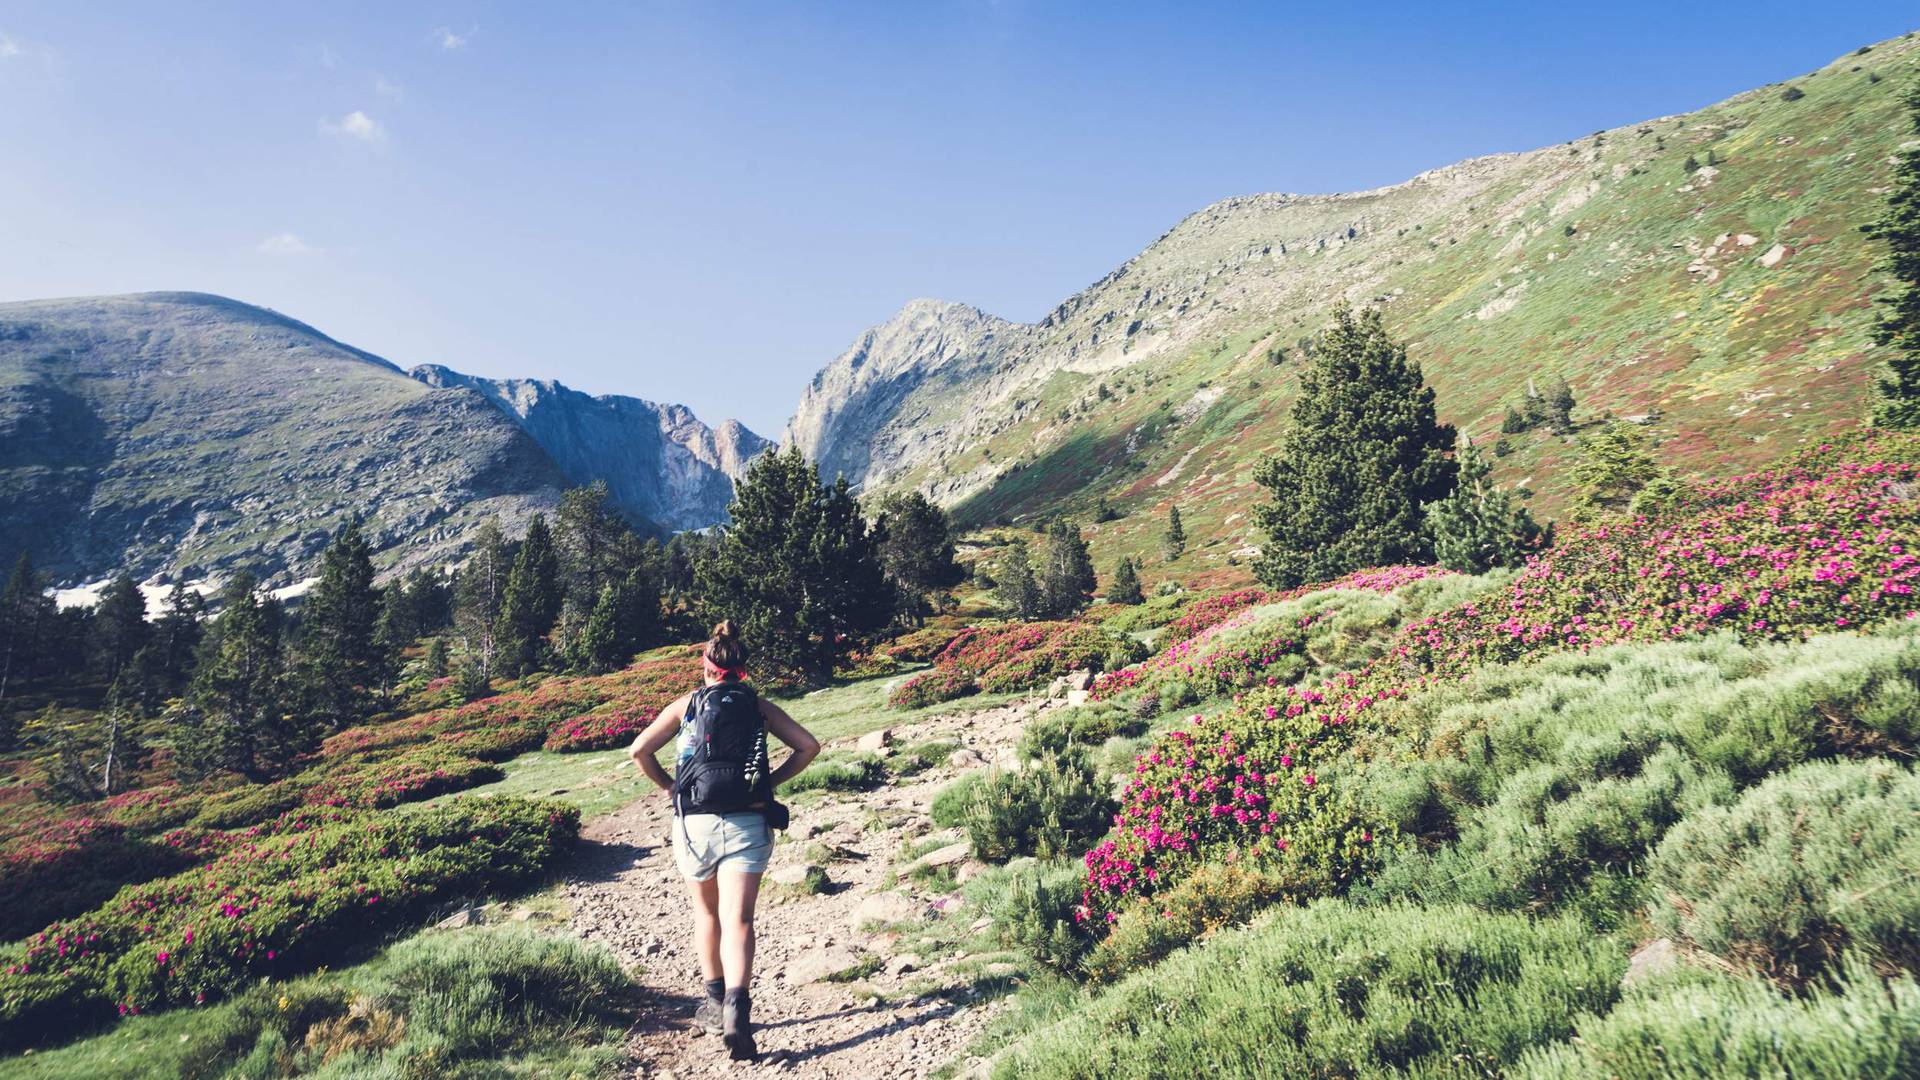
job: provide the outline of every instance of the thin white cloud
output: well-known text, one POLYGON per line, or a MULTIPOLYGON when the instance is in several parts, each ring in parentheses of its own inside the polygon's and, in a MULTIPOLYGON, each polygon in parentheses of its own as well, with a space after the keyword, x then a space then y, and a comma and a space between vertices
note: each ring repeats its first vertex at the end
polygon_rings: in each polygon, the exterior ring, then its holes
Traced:
POLYGON ((14 39, 4 34, 0 34, 0 59, 12 59, 24 55, 24 51, 14 39))
POLYGON ((386 136, 386 131, 380 124, 363 111, 355 110, 336 121, 322 121, 322 129, 333 135, 371 143, 382 142, 386 136))
POLYGON ((462 33, 458 33, 446 26, 441 26, 432 31, 430 39, 444 51, 457 51, 463 49, 469 42, 478 27, 473 27, 462 33))
POLYGON ((390 101, 399 102, 404 99, 404 89, 398 84, 391 81, 380 75, 375 75, 373 82, 375 92, 382 97, 390 101))
POLYGON ((282 232, 263 239, 257 247, 258 252, 269 255, 290 257, 310 254, 318 251, 293 232, 282 232))
POLYGON ((338 65, 339 57, 337 53, 325 43, 320 43, 317 47, 317 55, 318 61, 324 68, 333 69, 338 65))

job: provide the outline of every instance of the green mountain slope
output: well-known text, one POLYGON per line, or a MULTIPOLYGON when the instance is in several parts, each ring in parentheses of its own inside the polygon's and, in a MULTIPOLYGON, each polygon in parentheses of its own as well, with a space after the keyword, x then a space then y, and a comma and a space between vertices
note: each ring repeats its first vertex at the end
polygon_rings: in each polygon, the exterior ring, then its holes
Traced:
MULTIPOLYGON (((1594 134, 1556 147, 1471 160, 1375 191, 1333 196, 1261 195, 1227 200, 1190 216, 1136 257, 1034 325, 1009 324, 962 306, 918 301, 819 373, 788 427, 788 438, 875 490, 916 486, 953 506, 964 524, 1022 520, 1054 509, 1083 510, 1104 495, 1130 516, 1096 531, 1099 555, 1151 547, 1168 504, 1181 505, 1201 569, 1259 542, 1245 511, 1259 496, 1250 472, 1285 427, 1300 347, 1336 301, 1380 304, 1437 389, 1442 417, 1481 442, 1496 439, 1504 406, 1537 381, 1561 375, 1572 385, 1583 425, 1611 413, 1645 420, 1661 455, 1690 475, 1742 470, 1853 424, 1866 413, 1876 252, 1857 227, 1879 213, 1892 154, 1910 134, 1897 94, 1914 76, 1912 35, 1844 57, 1808 75, 1692 112, 1594 134)), ((1537 513, 1563 506, 1572 438, 1536 432, 1510 438, 1496 478, 1535 490, 1537 513)))

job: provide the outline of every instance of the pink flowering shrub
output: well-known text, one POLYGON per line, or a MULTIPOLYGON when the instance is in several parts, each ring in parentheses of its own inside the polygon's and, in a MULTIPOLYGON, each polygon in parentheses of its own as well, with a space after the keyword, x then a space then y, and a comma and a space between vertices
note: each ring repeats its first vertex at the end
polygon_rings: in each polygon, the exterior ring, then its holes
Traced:
POLYGON ((626 745, 671 702, 701 685, 703 676, 699 660, 690 652, 641 661, 620 674, 619 693, 610 701, 589 712, 559 723, 547 735, 542 746, 549 751, 568 752, 602 750, 626 745))
POLYGON ((1360 757, 1351 752, 1358 732, 1372 732, 1375 705, 1404 699, 1439 679, 1456 679, 1476 666, 1614 642, 1669 640, 1725 630, 1747 639, 1794 638, 1920 614, 1911 590, 1920 573, 1920 500, 1915 499, 1920 440, 1902 436, 1875 436, 1811 453, 1789 467, 1700 486, 1657 518, 1613 519, 1562 532, 1557 547, 1533 556, 1511 587, 1405 626, 1387 656, 1314 687, 1255 688, 1218 715, 1198 717, 1138 758, 1111 833, 1085 857, 1087 882, 1081 918, 1111 924, 1133 910, 1151 918, 1150 897, 1177 884, 1202 864, 1219 861, 1274 865, 1323 894, 1340 892, 1375 860, 1382 826, 1360 811, 1349 781, 1360 757))
POLYGON ((1043 621, 963 630, 936 656, 934 669, 902 683, 889 698, 890 704, 899 708, 913 708, 981 691, 1002 692, 1033 688, 1055 677, 1085 668, 1099 669, 1122 642, 1095 626, 1077 622, 1043 621))
POLYGON ((1263 589, 1250 588, 1200 598, 1186 605, 1182 613, 1168 624, 1164 644, 1169 645, 1185 642, 1236 614, 1254 606, 1268 602, 1269 594, 1263 589))
POLYGON ((439 902, 528 880, 550 867, 578 833, 578 810, 564 805, 524 799, 465 800, 411 814, 302 812, 286 816, 281 827, 233 838, 223 853, 199 868, 126 890, 90 913, 52 924, 27 940, 0 950, 0 1047, 27 1046, 107 1017, 216 1000, 264 976, 296 972, 335 959, 342 949, 412 924, 439 902))

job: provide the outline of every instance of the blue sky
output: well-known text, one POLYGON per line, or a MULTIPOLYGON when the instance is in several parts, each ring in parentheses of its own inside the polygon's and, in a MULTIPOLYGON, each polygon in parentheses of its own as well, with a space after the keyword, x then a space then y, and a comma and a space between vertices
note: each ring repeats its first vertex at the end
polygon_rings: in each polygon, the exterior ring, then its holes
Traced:
POLYGON ((1006 318, 1033 319, 1126 259, 1190 211, 1231 194, 1373 188, 1468 156, 1547 145, 1615 125, 1692 108, 1811 69, 1852 48, 1920 26, 1912 5, 1891 3, 1299 4, 951 2, 859 4, 650 3, 86 4, 0 0, 0 299, 168 289, 203 289, 270 306, 405 366, 434 361, 475 373, 556 378, 583 389, 686 402, 709 421, 732 416, 775 436, 810 374, 910 297, 969 301, 1006 318))

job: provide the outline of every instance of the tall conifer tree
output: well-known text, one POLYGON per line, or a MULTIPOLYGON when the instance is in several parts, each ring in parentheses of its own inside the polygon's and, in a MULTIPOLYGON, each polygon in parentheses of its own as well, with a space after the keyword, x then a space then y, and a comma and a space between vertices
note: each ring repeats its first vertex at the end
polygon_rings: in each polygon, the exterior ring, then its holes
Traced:
POLYGON ((1358 314, 1343 305, 1302 368, 1300 393, 1292 408, 1292 423, 1278 452, 1259 464, 1255 479, 1273 495, 1272 503, 1255 508, 1255 520, 1270 538, 1254 568, 1262 582, 1278 588, 1331 579, 1361 567, 1429 561, 1433 547, 1421 507, 1444 497, 1454 487, 1455 467, 1448 454, 1456 439, 1452 427, 1437 422, 1433 391, 1425 385, 1419 365, 1387 333, 1377 309, 1358 314))
MULTIPOLYGON (((1879 220, 1862 227, 1867 234, 1886 243, 1888 249, 1882 267, 1894 279, 1894 293, 1880 300, 1884 307, 1875 330, 1875 343, 1889 349, 1886 372, 1879 379, 1871 417, 1876 426, 1900 430, 1920 430, 1920 144, 1899 151, 1887 210, 1879 220)), ((1908 89, 1903 98, 1914 132, 1920 135, 1920 81, 1908 89)))

